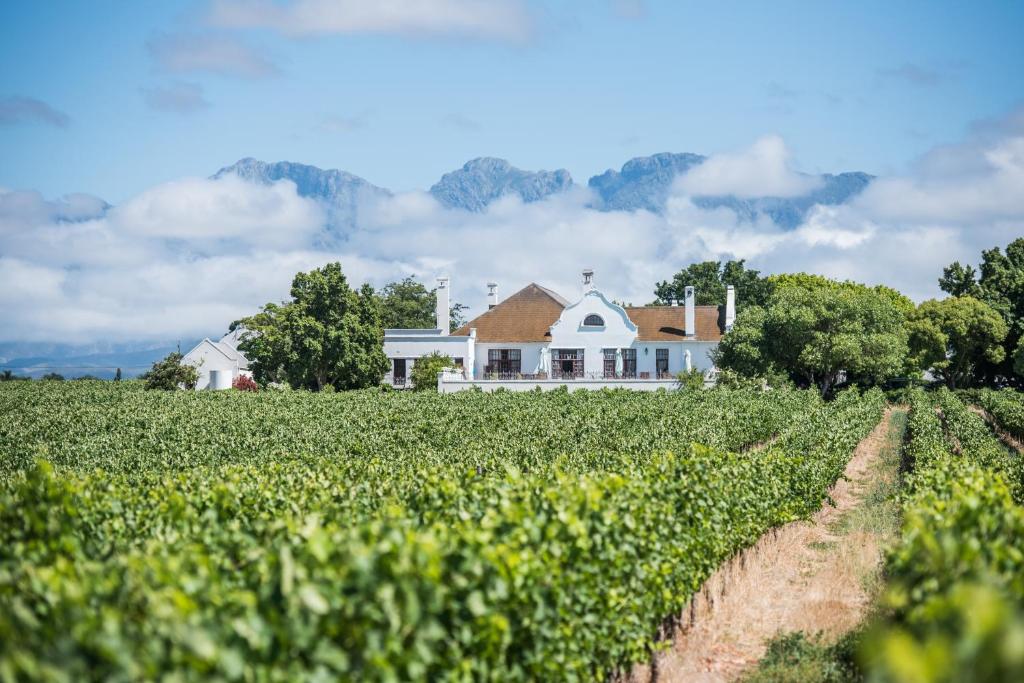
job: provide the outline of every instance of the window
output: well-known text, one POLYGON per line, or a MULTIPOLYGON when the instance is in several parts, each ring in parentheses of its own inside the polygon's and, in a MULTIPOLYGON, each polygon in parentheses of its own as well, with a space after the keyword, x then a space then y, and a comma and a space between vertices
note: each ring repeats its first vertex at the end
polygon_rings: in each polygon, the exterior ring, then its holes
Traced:
POLYGON ((603 349, 603 374, 605 378, 613 378, 616 374, 616 349, 603 349))
POLYGON ((552 351, 552 378, 559 379, 578 378, 584 375, 584 349, 556 349, 552 351))
POLYGON ((521 373, 521 349, 488 349, 488 364, 484 371, 488 373, 497 373, 503 375, 517 375, 521 373))
POLYGON ((463 369, 464 362, 463 358, 459 357, 455 357, 453 360, 454 366, 459 369, 463 369))
POLYGON ((584 320, 583 325, 587 327, 603 327, 605 324, 604 320, 599 315, 595 314, 589 314, 584 320))
POLYGON ((669 372, 669 349, 656 349, 656 372, 658 378, 664 378, 668 376, 669 372))
POLYGON ((636 378, 637 369, 636 348, 627 348, 622 349, 623 367, 623 377, 636 378))

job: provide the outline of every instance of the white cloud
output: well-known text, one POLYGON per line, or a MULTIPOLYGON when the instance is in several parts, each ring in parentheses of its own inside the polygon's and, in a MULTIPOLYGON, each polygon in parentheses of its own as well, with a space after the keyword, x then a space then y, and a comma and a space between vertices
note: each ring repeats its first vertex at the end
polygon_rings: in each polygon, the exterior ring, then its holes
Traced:
POLYGON ((611 297, 639 304, 652 300, 654 285, 694 260, 746 258, 750 266, 767 272, 803 271, 894 286, 917 300, 937 295, 941 268, 954 260, 976 263, 982 249, 1005 244, 1024 234, 1024 205, 1020 204, 1021 137, 1010 119, 974 132, 963 143, 931 152, 907 176, 879 179, 855 201, 841 206, 816 206, 799 227, 787 231, 764 217, 744 221, 728 208, 700 209, 686 194, 671 197, 663 216, 647 212, 600 212, 587 207, 594 198, 582 186, 529 205, 507 195, 480 214, 448 209, 422 191, 363 201, 358 228, 339 239, 323 230, 328 215, 318 203, 299 197, 289 181, 257 186, 231 176, 217 180, 185 179, 153 187, 114 209, 85 194, 49 201, 34 192, 0 191, 0 306, 6 315, 0 341, 176 340, 215 334, 233 320, 255 311, 264 302, 285 299, 293 274, 339 260, 352 283, 368 281, 377 286, 406 275, 416 275, 429 285, 438 274, 451 274, 454 298, 481 312, 485 302, 485 282, 496 280, 504 297, 534 280, 573 298, 580 290, 578 273, 587 266, 596 269, 598 285, 611 297))
POLYGON ((758 140, 749 148, 738 153, 727 153, 712 155, 703 163, 691 169, 676 181, 675 191, 691 195, 733 195, 743 198, 772 196, 777 197, 790 197, 806 195, 820 185, 820 180, 816 177, 798 173, 790 167, 790 155, 782 138, 777 136, 767 136, 758 140))
POLYGON ((208 21, 218 27, 241 29, 271 29, 292 37, 364 33, 408 35, 412 36, 459 37, 520 41, 528 37, 531 29, 530 16, 520 0, 375 0, 371 3, 360 0, 294 0, 290 2, 213 0, 208 21))
POLYGON ((216 34, 177 33, 173 34, 156 34, 146 44, 152 57, 163 70, 173 73, 206 73, 247 78, 262 78, 280 73, 277 66, 254 48, 231 36, 216 34))

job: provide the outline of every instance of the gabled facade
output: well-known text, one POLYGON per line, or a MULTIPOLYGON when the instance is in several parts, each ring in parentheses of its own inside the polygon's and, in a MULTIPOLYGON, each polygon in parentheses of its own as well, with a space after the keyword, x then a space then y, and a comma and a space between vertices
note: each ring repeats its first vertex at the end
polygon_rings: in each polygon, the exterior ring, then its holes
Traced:
POLYGON ((244 329, 237 328, 217 341, 204 339, 185 355, 180 362, 195 366, 199 374, 196 390, 208 389, 212 390, 229 389, 236 378, 243 375, 251 377, 247 358, 238 348, 244 329))
POLYGON ((614 303, 594 286, 592 271, 584 271, 583 294, 573 303, 541 285, 531 284, 499 303, 492 282, 489 310, 452 333, 447 335, 447 277, 439 289, 438 326, 435 330, 385 330, 385 352, 393 366, 386 380, 401 387, 416 358, 438 351, 455 359, 456 369, 439 379, 439 390, 450 391, 477 386, 486 390, 502 387, 514 390, 568 386, 573 389, 612 386, 646 389, 675 385, 678 373, 696 367, 710 379, 714 371, 711 354, 735 317, 734 290, 729 286, 726 306, 696 306, 693 288, 687 288, 683 305, 624 307, 614 303))

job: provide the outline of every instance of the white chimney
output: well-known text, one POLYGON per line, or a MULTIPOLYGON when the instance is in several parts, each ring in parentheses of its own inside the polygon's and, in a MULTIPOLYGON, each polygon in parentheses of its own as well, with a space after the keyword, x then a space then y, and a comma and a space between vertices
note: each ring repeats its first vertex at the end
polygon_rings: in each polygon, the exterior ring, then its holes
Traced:
POLYGON ((726 289, 725 329, 726 332, 730 331, 734 324, 736 315, 735 310, 735 289, 733 285, 728 285, 726 289))
POLYGON ((594 270, 587 268, 589 269, 584 269, 582 273, 583 277, 583 289, 584 293, 592 290, 595 288, 594 283, 594 270))
POLYGON ((488 292, 487 298, 488 304, 488 311, 498 305, 498 297, 497 290, 498 284, 495 282, 487 282, 488 292))
POLYGON ((695 336, 696 331, 695 326, 695 294, 693 286, 686 286, 684 290, 685 302, 685 334, 689 337, 695 336))
POLYGON ((449 333, 450 302, 449 279, 446 275, 437 279, 438 285, 436 289, 436 327, 440 329, 440 334, 446 337, 449 333))

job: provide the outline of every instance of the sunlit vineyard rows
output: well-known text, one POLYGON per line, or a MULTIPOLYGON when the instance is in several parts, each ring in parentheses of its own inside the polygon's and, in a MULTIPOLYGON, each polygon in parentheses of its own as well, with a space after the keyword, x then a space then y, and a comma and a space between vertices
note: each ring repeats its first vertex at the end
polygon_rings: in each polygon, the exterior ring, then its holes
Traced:
POLYGON ((677 613, 720 563, 776 525, 806 516, 819 508, 857 443, 878 423, 885 402, 880 392, 848 392, 826 405, 810 392, 587 393, 418 395, 370 392, 340 394, 274 393, 167 394, 111 384, 22 385, 0 388, 0 517, 0 676, 26 680, 218 679, 223 680, 594 680, 648 659, 663 619, 677 613))
POLYGON ((900 540, 890 553, 886 568, 890 584, 886 594, 882 627, 872 632, 862 650, 875 681, 1024 681, 1024 545, 1024 509, 1021 505, 1021 457, 1010 453, 990 432, 983 420, 951 392, 941 389, 935 397, 917 391, 912 397, 905 456, 909 470, 903 502, 903 526, 900 540))

